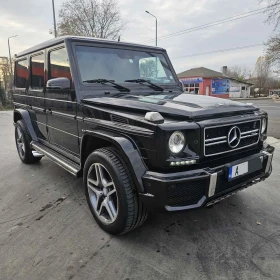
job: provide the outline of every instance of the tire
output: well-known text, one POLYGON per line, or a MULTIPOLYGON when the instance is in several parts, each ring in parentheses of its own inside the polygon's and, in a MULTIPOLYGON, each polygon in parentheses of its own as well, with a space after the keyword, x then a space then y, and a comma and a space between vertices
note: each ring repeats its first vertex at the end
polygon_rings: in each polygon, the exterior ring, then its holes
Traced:
POLYGON ((15 138, 18 154, 22 162, 26 164, 30 164, 35 163, 40 161, 42 157, 34 157, 32 153, 32 150, 30 146, 31 140, 32 142, 31 137, 23 121, 21 120, 20 120, 16 122, 15 129, 15 138))
POLYGON ((99 149, 91 153, 87 159, 85 165, 83 178, 87 202, 94 218, 100 227, 105 231, 112 234, 124 234, 138 227, 143 224, 147 217, 148 213, 138 198, 137 191, 126 163, 122 159, 120 155, 116 149, 111 147, 99 149), (102 179, 97 180, 102 177, 102 179))

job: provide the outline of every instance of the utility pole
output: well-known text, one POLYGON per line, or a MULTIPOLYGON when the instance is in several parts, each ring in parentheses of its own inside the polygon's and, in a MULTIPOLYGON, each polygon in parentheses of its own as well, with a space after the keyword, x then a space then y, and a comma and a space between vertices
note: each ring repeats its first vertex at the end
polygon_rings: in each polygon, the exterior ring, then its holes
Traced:
POLYGON ((52 0, 53 15, 54 30, 54 34, 56 38, 57 37, 57 33, 56 22, 55 11, 54 0, 52 0))

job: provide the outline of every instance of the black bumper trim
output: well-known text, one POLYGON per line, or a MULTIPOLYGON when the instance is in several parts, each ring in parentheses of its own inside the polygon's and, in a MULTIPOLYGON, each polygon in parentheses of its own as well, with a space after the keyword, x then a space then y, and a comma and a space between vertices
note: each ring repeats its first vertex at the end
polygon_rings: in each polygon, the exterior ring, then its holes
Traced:
POLYGON ((248 187, 256 183, 265 179, 270 176, 272 165, 272 160, 274 148, 270 146, 266 146, 262 151, 251 156, 240 159, 218 167, 201 169, 168 174, 157 173, 148 171, 143 177, 143 181, 146 191, 150 195, 140 194, 140 198, 147 208, 152 209, 164 209, 168 211, 175 211, 186 210, 195 208, 199 208, 216 203, 234 194, 238 191, 248 187), (217 189, 218 183, 218 178, 226 178, 226 168, 230 165, 234 165, 263 155, 263 166, 261 170, 253 173, 250 178, 250 173, 233 182, 229 182, 227 187, 217 189))

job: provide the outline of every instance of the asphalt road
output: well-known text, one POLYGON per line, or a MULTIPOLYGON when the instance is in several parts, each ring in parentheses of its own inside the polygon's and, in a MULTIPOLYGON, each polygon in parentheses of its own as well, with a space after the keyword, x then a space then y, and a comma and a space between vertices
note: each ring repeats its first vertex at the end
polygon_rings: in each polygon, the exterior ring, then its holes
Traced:
POLYGON ((280 162, 280 143, 276 144, 276 153, 274 159, 274 171, 269 179, 247 189, 211 208, 172 214, 152 213, 142 227, 126 235, 116 237, 105 233, 96 225, 86 204, 81 179, 76 179, 46 158, 36 165, 25 165, 20 162, 15 147, 11 112, 0 112, 0 276, 0 280, 37 280, 104 279, 108 280, 115 279, 129 280, 136 279, 148 279, 163 280, 168 279, 213 280, 238 279, 247 280, 280 279, 280 199, 279 184, 280 162))
POLYGON ((246 102, 255 104, 257 106, 268 113, 269 120, 268 123, 268 135, 280 139, 280 100, 275 102, 271 99, 267 99, 269 100, 258 100, 240 101, 246 103, 246 102))

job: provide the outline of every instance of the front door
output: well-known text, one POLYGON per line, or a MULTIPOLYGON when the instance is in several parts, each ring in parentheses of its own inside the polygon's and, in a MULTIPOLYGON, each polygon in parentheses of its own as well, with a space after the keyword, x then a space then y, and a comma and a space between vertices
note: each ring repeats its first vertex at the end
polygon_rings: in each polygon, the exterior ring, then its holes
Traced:
POLYGON ((206 96, 209 96, 210 87, 208 86, 206 86, 206 96))
MULTIPOLYGON (((61 149, 72 153, 75 155, 79 155, 79 147, 78 126, 76 118, 77 114, 77 106, 75 90, 71 88, 69 89, 46 89, 46 98, 47 124, 50 143, 61 149)), ((63 46, 59 48, 49 50, 48 55, 48 79, 65 77, 69 79, 72 86, 72 81, 67 50, 63 46)))

